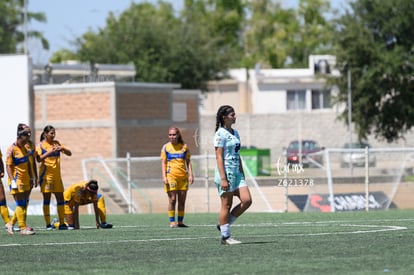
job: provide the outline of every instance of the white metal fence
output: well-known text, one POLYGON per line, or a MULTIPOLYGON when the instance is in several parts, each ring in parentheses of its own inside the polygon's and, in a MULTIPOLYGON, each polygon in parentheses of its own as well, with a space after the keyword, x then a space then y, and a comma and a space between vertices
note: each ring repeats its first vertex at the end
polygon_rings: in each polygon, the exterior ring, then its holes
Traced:
POLYGON ((333 212, 338 211, 387 209, 396 207, 403 208, 412 208, 411 203, 401 196, 397 196, 401 193, 412 193, 411 185, 414 163, 414 148, 371 148, 359 149, 329 148, 317 154, 324 154, 323 163, 317 163, 312 160, 312 156, 308 157, 311 163, 323 170, 326 176, 326 181, 322 181, 312 187, 306 199, 306 203, 303 210, 306 211, 328 211, 333 212))
MULTIPOLYGON (((162 212, 166 211, 167 197, 163 189, 161 173, 161 161, 159 157, 145 157, 133 158, 128 155, 124 158, 107 159, 99 158, 84 159, 82 165, 85 180, 92 178, 98 180, 101 192, 110 197, 109 202, 112 198, 112 205, 108 206, 116 213, 145 213, 162 212)), ((216 164, 215 155, 206 155, 191 156, 191 158, 195 180, 189 191, 187 198, 186 209, 187 212, 205 212, 218 211, 219 203, 216 187, 214 183, 214 169, 216 164)), ((256 180, 247 167, 245 166, 246 178, 251 190, 252 196, 256 203, 251 211, 281 211, 272 206, 271 201, 276 197, 264 186, 260 187, 256 180)))
MULTIPOLYGON (((272 165, 271 175, 258 177, 252 174, 247 166, 244 167, 248 184, 252 193, 253 203, 249 211, 258 212, 315 211, 338 211, 401 208, 414 208, 414 204, 400 193, 414 194, 411 190, 410 178, 413 174, 414 158, 414 148, 341 149, 337 148, 328 148, 318 154, 324 155, 322 163, 313 162, 310 157, 311 167, 294 166, 278 162, 272 165)), ((98 180, 101 192, 106 196, 107 207, 110 213, 162 213, 167 211, 167 197, 164 192, 161 174, 161 161, 159 157, 147 157, 133 158, 128 155, 124 158, 107 159, 99 158, 84 159, 82 164, 85 179, 93 178, 98 180)), ((219 212, 220 203, 214 181, 215 155, 207 155, 192 156, 193 170, 195 178, 195 182, 190 188, 186 204, 186 213, 219 212)))

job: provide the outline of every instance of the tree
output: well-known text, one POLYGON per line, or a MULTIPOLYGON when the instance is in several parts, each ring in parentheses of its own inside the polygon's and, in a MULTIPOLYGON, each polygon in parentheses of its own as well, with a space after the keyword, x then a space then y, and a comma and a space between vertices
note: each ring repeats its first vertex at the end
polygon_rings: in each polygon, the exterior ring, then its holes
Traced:
POLYGON ((314 54, 325 54, 333 49, 333 45, 332 41, 334 33, 332 23, 327 18, 331 12, 330 4, 330 0, 299 0, 299 8, 297 12, 298 20, 299 24, 294 24, 292 28, 293 36, 290 32, 290 40, 288 44, 289 56, 292 60, 292 67, 302 68, 308 66, 308 56, 314 54))
MULTIPOLYGON (((25 38, 24 28, 25 21, 24 17, 25 9, 25 0, 7 0, 5 1, 0 1, 0 53, 11 53, 22 52, 22 49, 19 49, 19 45, 24 42, 25 38)), ((31 30, 27 32, 27 38, 34 38, 40 40, 44 49, 50 48, 48 42, 40 32, 31 30)), ((27 11, 27 23, 33 20, 41 22, 47 22, 44 13, 36 13, 27 11)))
POLYGON ((158 9, 149 3, 137 4, 131 3, 131 6, 117 18, 111 13, 107 18, 105 27, 101 29, 96 33, 90 31, 78 38, 76 42, 78 49, 77 53, 81 61, 96 63, 102 63, 125 64, 133 61, 137 70, 137 80, 149 82, 172 82, 172 76, 168 69, 169 64, 168 56, 170 52, 170 43, 176 39, 174 35, 176 31, 178 22, 174 17, 171 5, 164 3, 160 4, 158 9))
POLYGON ((208 3, 203 1, 187 1, 185 9, 181 18, 176 17, 171 4, 161 1, 156 5, 148 3, 133 4, 117 18, 112 13, 108 16, 105 27, 96 32, 88 32, 76 41, 78 57, 82 61, 96 63, 116 63, 121 64, 134 62, 137 72, 136 80, 146 82, 158 82, 181 83, 182 88, 207 90, 207 80, 213 79, 228 69, 228 65, 233 59, 228 43, 236 44, 223 33, 229 29, 217 25, 213 29, 210 24, 206 24, 214 13, 207 8, 208 3))
MULTIPOLYGON (((402 138, 412 128, 414 121, 414 84, 413 80, 414 64, 413 46, 414 42, 414 24, 411 12, 414 7, 414 0, 406 0, 384 1, 378 0, 358 0, 350 4, 351 10, 346 11, 336 22, 336 34, 338 46, 337 53, 337 64, 347 64, 352 74, 352 117, 359 139, 366 139, 368 135, 373 134, 378 138, 391 142, 402 138)), ((343 70, 343 77, 332 81, 340 87, 339 101, 346 102, 347 98, 347 91, 346 70, 343 70)), ((346 108, 341 117, 346 118, 348 111, 346 108)))
POLYGON ((278 68, 283 67, 288 56, 287 48, 287 44, 289 33, 289 26, 293 26, 296 22, 295 14, 293 9, 282 10, 280 4, 265 0, 255 0, 249 2, 249 8, 251 16, 247 25, 248 26, 245 31, 245 39, 244 43, 245 51, 245 60, 247 67, 251 67, 256 63, 260 63, 263 67, 278 68))
MULTIPOLYGON (((185 0, 183 10, 175 14, 171 4, 161 1, 156 5, 147 2, 138 4, 133 3, 118 18, 111 14, 107 17, 106 26, 96 32, 89 31, 75 41, 76 49, 75 53, 81 61, 95 63, 134 63, 137 70, 136 80, 147 82, 166 82, 181 83, 182 88, 207 90, 207 81, 225 77, 229 68, 240 67, 250 68, 259 62, 268 67, 276 68, 288 66, 292 67, 307 66, 308 54, 314 53, 329 44, 329 24, 323 17, 323 13, 329 10, 328 0, 301 0, 299 13, 292 9, 283 10, 275 1, 253 0, 185 0)), ((61 52, 54 56, 54 60, 62 60, 73 55, 67 52, 61 52)))
POLYGON ((54 52, 50 59, 50 62, 53 63, 62 63, 63 61, 72 60, 77 60, 78 57, 77 54, 72 51, 68 49, 62 49, 55 52, 54 52))
POLYGON ((300 0, 298 11, 292 8, 284 9, 281 6, 280 1, 256 0, 250 0, 248 4, 250 17, 248 21, 245 36, 245 47, 246 59, 250 59, 253 62, 260 63, 265 67, 276 68, 291 67, 302 68, 308 66, 308 57, 310 54, 325 53, 332 48, 331 42, 333 31, 330 23, 325 17, 330 11, 329 0, 300 0))
POLYGON ((203 26, 207 32, 210 40, 214 39, 217 52, 224 59, 220 60, 233 67, 239 67, 244 54, 243 47, 243 33, 245 21, 246 6, 243 0, 185 0, 185 7, 181 14, 181 19, 184 25, 194 25, 203 26))

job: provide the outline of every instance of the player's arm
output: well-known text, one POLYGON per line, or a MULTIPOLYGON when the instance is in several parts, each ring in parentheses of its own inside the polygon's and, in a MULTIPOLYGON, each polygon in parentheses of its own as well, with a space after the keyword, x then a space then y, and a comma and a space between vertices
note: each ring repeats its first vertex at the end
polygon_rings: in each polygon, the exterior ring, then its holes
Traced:
POLYGON ((241 158, 239 158, 239 170, 240 172, 243 176, 245 179, 245 176, 243 167, 243 163, 241 158))
POLYGON ((11 182, 13 179, 13 175, 14 165, 9 165, 11 164, 6 163, 6 170, 8 177, 10 180, 11 182))
POLYGON ((61 145, 60 146, 60 151, 64 154, 68 156, 71 156, 72 154, 71 150, 65 146, 61 145))
POLYGON ((98 229, 102 227, 101 226, 99 216, 99 212, 97 204, 97 201, 94 201, 93 204, 95 216, 96 222, 96 226, 98 229))
POLYGON ((59 150, 60 149, 56 146, 52 146, 51 150, 46 151, 45 153, 41 154, 42 150, 40 148, 40 154, 39 151, 36 157, 36 160, 39 162, 41 162, 45 160, 48 156, 59 150))
POLYGON ((161 162, 161 166, 163 181, 164 184, 168 184, 167 175, 166 166, 167 168, 167 160, 166 158, 162 158, 161 162))
POLYGON ((75 203, 73 207, 73 220, 75 229, 79 229, 80 228, 79 219, 79 204, 77 203, 75 203))
POLYGON ((192 165, 191 160, 189 157, 186 161, 188 173, 188 178, 189 184, 193 184, 194 179, 192 165))
POLYGON ((220 175, 221 181, 221 186, 222 190, 227 191, 229 187, 229 186, 226 175, 224 166, 223 151, 223 147, 215 147, 216 158, 217 166, 220 175))
POLYGON ((33 156, 34 160, 32 161, 32 165, 33 179, 34 187, 37 187, 38 185, 38 172, 36 162, 37 157, 37 153, 36 150, 33 150, 33 154, 34 154, 33 156))

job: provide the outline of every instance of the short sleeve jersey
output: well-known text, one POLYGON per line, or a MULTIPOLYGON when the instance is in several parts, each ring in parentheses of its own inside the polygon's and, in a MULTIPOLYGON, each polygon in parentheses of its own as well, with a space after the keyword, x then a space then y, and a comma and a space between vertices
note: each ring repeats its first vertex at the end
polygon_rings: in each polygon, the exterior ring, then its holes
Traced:
POLYGON ((28 150, 29 156, 29 160, 31 167, 35 167, 36 163, 36 154, 37 156, 36 147, 33 143, 34 142, 28 141, 25 145, 27 152, 28 150))
POLYGON ((238 170, 240 163, 240 150, 241 146, 239 133, 233 129, 233 133, 231 133, 227 130, 221 126, 216 132, 214 138, 214 146, 217 147, 223 148, 223 155, 224 165, 225 169, 238 170))
MULTIPOLYGON (((41 184, 46 181, 52 181, 61 182, 60 159, 60 152, 55 152, 47 157, 41 164, 39 170, 40 182, 41 184)), ((60 145, 59 141, 53 141, 51 144, 43 140, 36 149, 36 153, 40 156, 51 150, 54 145, 60 145)))
POLYGON ((73 206, 76 204, 83 205, 98 201, 98 198, 96 194, 92 194, 85 189, 88 182, 86 181, 81 181, 83 182, 76 183, 69 186, 64 192, 64 199, 67 205, 73 206))
POLYGON ((14 144, 9 147, 7 151, 7 155, 6 164, 12 167, 13 173, 13 180, 16 180, 17 183, 21 182, 24 183, 30 183, 30 176, 29 157, 29 153, 25 147, 20 147, 14 144))
POLYGON ((188 149, 186 144, 178 144, 174 145, 170 142, 162 146, 161 154, 160 156, 162 160, 167 160, 167 165, 166 170, 167 176, 175 178, 184 178, 188 176, 187 171, 186 164, 188 160, 190 160, 191 155, 188 149))

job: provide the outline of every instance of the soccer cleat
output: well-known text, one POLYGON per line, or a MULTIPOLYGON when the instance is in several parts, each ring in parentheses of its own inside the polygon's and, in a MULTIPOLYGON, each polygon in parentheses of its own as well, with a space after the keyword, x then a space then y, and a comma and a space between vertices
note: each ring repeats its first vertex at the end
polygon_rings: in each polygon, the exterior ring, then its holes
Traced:
POLYGON ((177 224, 175 222, 171 222, 170 224, 170 228, 176 228, 177 226, 177 224))
POLYGON ((177 226, 183 228, 187 228, 188 226, 183 223, 178 223, 177 226))
POLYGON ((220 224, 217 224, 216 227, 218 231, 222 231, 221 230, 220 224))
POLYGON ((25 228, 23 228, 22 230, 21 228, 20 234, 23 235, 33 235, 36 233, 34 231, 30 231, 25 228))
POLYGON ((48 230, 49 231, 54 229, 51 224, 47 224, 49 225, 46 225, 46 230, 48 230))
POLYGON ((112 228, 113 226, 114 225, 104 222, 106 223, 102 223, 101 226, 101 228, 108 229, 112 228))
POLYGON ((8 234, 13 235, 14 233, 13 229, 13 225, 10 223, 6 223, 5 226, 8 233, 8 234))
POLYGON ((230 245, 241 244, 241 241, 236 240, 229 236, 230 237, 222 237, 221 242, 221 244, 226 245, 230 245))
POLYGON ((58 228, 60 230, 68 230, 68 226, 65 224, 60 224, 58 228))
POLYGON ((28 226, 27 225, 25 229, 29 231, 34 231, 34 229, 28 226))
POLYGON ((68 228, 68 230, 74 230, 75 229, 74 225, 69 225, 68 228))

